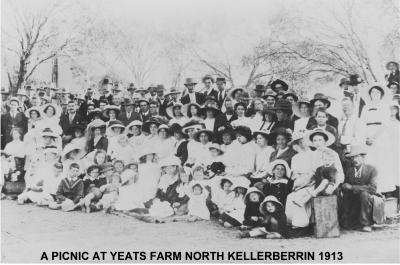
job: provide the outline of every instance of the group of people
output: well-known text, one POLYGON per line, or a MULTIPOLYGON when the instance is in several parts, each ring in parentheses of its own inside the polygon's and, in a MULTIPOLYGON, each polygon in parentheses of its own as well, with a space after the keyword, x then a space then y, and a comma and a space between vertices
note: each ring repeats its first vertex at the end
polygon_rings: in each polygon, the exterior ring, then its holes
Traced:
POLYGON ((312 99, 301 97, 282 80, 278 79, 266 86, 258 85, 251 91, 240 88, 227 89, 224 77, 203 76, 201 89, 193 78, 186 78, 183 92, 173 88, 166 90, 163 85, 150 85, 147 90, 131 84, 126 89, 106 78, 98 89, 88 88, 85 95, 72 95, 66 89, 38 88, 27 86, 12 97, 2 89, 1 145, 2 169, 1 182, 2 198, 8 198, 5 182, 25 182, 25 189, 16 197, 19 204, 31 202, 41 206, 67 211, 80 210, 89 213, 93 211, 121 212, 147 222, 159 222, 217 220, 223 227, 240 227, 240 237, 282 238, 310 230, 312 199, 318 196, 336 196, 338 200, 340 221, 342 228, 372 231, 372 225, 383 221, 383 202, 386 197, 399 197, 399 179, 399 64, 389 61, 386 86, 367 86, 360 76, 355 74, 340 80, 339 87, 343 96, 335 101, 341 105, 342 115, 336 118, 329 110, 334 99, 317 92, 312 99))

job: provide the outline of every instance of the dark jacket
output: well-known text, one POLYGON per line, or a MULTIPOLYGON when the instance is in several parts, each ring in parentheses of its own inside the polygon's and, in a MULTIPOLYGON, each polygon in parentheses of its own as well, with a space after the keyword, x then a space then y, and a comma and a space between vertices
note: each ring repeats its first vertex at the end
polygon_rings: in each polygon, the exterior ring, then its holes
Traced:
POLYGON ((208 97, 215 97, 213 98, 217 99, 218 93, 215 89, 212 89, 210 93, 208 95, 206 90, 204 93, 203 92, 205 98, 208 97))
POLYGON ((267 196, 272 195, 276 197, 282 204, 283 205, 285 205, 287 196, 290 192, 291 188, 288 179, 283 179, 278 182, 274 182, 272 183, 268 182, 264 185, 263 189, 263 193, 267 196))
POLYGON ((108 139, 104 136, 102 136, 99 141, 98 141, 96 145, 94 145, 94 139, 91 139, 88 144, 88 153, 91 152, 96 149, 101 149, 107 152, 108 144, 108 139))
POLYGON ((84 194, 84 185, 82 179, 78 178, 74 181, 72 181, 68 178, 63 178, 65 179, 62 179, 58 187, 58 189, 56 193, 56 197, 58 201, 64 201, 65 199, 69 199, 73 201, 74 203, 78 203, 81 198, 83 198, 84 194))
MULTIPOLYGON (((337 130, 338 126, 338 119, 332 115, 328 113, 327 112, 328 117, 327 124, 331 125, 332 126, 337 130)), ((314 126, 318 124, 317 123, 315 119, 315 117, 310 117, 309 121, 306 128, 309 129, 310 129, 314 126)))
POLYGON ((175 156, 177 156, 181 161, 181 165, 184 165, 186 162, 188 158, 188 148, 187 150, 188 140, 181 142, 177 149, 175 156))
POLYGON ((127 113, 125 112, 120 113, 118 117, 118 121, 119 120, 126 126, 130 123, 135 120, 141 120, 141 115, 138 113, 132 110, 131 115, 128 120, 127 115, 127 113))
POLYGON ((257 221, 252 220, 251 217, 258 217, 262 217, 262 213, 261 215, 259 208, 260 208, 260 202, 252 202, 248 201, 246 204, 246 208, 245 208, 243 225, 248 226, 259 226, 262 224, 262 220, 261 218, 257 221))
POLYGON ((107 96, 103 95, 99 97, 99 101, 104 100, 108 101, 109 104, 112 104, 113 102, 113 96, 111 93, 110 95, 106 97, 107 96))
MULTIPOLYGON (((205 102, 205 98, 204 94, 196 92, 193 93, 195 93, 196 103, 200 105, 201 105, 205 102)), ((185 96, 180 99, 182 100, 180 100, 183 105, 191 103, 190 102, 190 98, 188 94, 186 95, 185 96)))
POLYGON ((315 187, 318 187, 322 181, 324 179, 328 180, 329 183, 334 185, 336 182, 337 174, 338 172, 336 168, 332 166, 327 167, 325 166, 321 166, 317 168, 314 176, 315 182, 315 187))
POLYGON ((288 150, 287 150, 279 155, 280 156, 277 156, 278 152, 278 150, 275 150, 275 151, 271 153, 270 162, 271 162, 277 159, 281 159, 285 160, 288 164, 290 166, 291 166, 291 162, 292 158, 297 152, 290 147, 289 146, 288 150))
POLYGON ((162 116, 167 116, 167 114, 166 110, 168 106, 169 101, 165 98, 164 99, 163 103, 159 97, 157 97, 157 101, 159 104, 159 114, 162 116))
POLYGON ((84 186, 84 195, 87 195, 93 187, 94 188, 99 188, 102 186, 107 184, 107 179, 104 177, 100 177, 102 178, 97 178, 93 180, 92 180, 88 178, 83 180, 84 186))
POLYGON ((27 131, 27 127, 28 125, 26 116, 22 112, 18 112, 15 116, 14 119, 9 112, 7 113, 2 115, 1 118, 1 131, 2 137, 1 135, 2 141, 2 143, 4 138, 4 145, 12 141, 12 137, 10 134, 12 129, 15 128, 20 128, 23 136, 27 131))
POLYGON ((362 177, 358 178, 355 176, 355 168, 351 167, 346 171, 345 175, 345 179, 344 183, 348 183, 352 185, 353 187, 354 188, 350 191, 356 194, 365 191, 371 194, 376 194, 377 188, 377 170, 374 166, 366 164, 362 165, 361 176, 362 177))
POLYGON ((294 120, 293 122, 290 118, 282 121, 276 121, 274 127, 277 128, 283 127, 284 128, 293 130, 294 128, 294 120))
POLYGON ((69 115, 70 114, 66 113, 61 114, 60 119, 59 125, 60 125, 63 131, 64 136, 72 125, 76 125, 80 124, 84 122, 84 118, 77 112, 76 112, 74 117, 72 121, 72 123, 70 123, 69 119, 69 115))
POLYGON ((214 125, 213 132, 216 133, 218 132, 218 128, 222 127, 222 126, 226 127, 227 123, 228 123, 226 117, 226 115, 224 114, 218 114, 215 118, 215 119, 214 125))
POLYGON ((276 207, 276 211, 274 213, 270 213, 264 212, 264 220, 262 225, 263 225, 265 229, 269 232, 277 232, 283 237, 287 237, 287 220, 284 209, 281 205, 275 203, 276 207), (273 221, 277 222, 277 225, 273 223, 275 222, 273 221))

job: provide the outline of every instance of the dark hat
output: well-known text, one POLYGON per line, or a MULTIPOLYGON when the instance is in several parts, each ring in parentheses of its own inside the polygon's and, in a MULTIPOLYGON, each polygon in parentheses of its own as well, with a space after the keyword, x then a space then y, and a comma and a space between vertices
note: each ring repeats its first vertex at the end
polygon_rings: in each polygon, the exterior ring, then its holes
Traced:
POLYGON ((221 126, 217 128, 217 133, 219 137, 223 137, 221 136, 225 134, 230 134, 231 138, 234 139, 236 138, 236 135, 234 129, 229 125, 224 125, 226 126, 221 126))
POLYGON ((352 76, 351 74, 348 82, 348 84, 352 86, 357 85, 363 82, 363 81, 359 75, 357 74, 353 74, 352 76))
POLYGON ((257 131, 253 131, 253 137, 256 138, 259 134, 266 138, 268 141, 268 145, 272 145, 272 142, 270 140, 270 133, 268 131, 260 130, 255 130, 257 131))
POLYGON ((104 78, 102 82, 103 86, 104 85, 112 84, 112 81, 108 78, 104 78))
POLYGON ((198 114, 200 114, 202 109, 200 105, 194 102, 193 103, 185 104, 182 108, 182 113, 188 117, 189 117, 191 107, 194 106, 197 108, 198 112, 198 114))
POLYGON ((86 171, 87 175, 88 174, 94 169, 98 169, 99 171, 100 172, 102 168, 102 166, 94 164, 90 166, 89 166, 86 171))
POLYGON ((276 114, 275 109, 270 107, 264 106, 263 111, 263 115, 270 114, 274 116, 276 116, 276 114))
POLYGON ((289 90, 288 89, 288 84, 282 80, 278 79, 277 79, 270 84, 272 85, 270 85, 273 91, 278 92, 278 89, 276 87, 277 85, 281 85, 282 87, 281 89, 285 91, 289 90))
POLYGON ((202 108, 202 112, 205 113, 209 110, 212 110, 214 113, 215 118, 218 114, 220 114, 221 111, 216 107, 212 105, 209 104, 207 105, 206 106, 202 108))
POLYGON ((126 98, 124 103, 126 107, 127 106, 130 105, 134 105, 135 104, 132 99, 128 98, 126 98))
POLYGON ((135 89, 135 87, 134 83, 130 83, 127 89, 128 91, 131 90, 135 89))
POLYGON ((202 79, 203 84, 205 81, 205 80, 210 79, 212 82, 213 84, 215 82, 214 78, 210 75, 205 75, 202 79))
POLYGON ((340 81, 339 86, 342 86, 344 84, 349 84, 349 80, 346 78, 341 78, 340 81))
POLYGON ((181 125, 177 123, 173 123, 170 127, 170 131, 173 133, 178 133, 184 135, 185 135, 182 130, 182 126, 181 125))
POLYGON ((209 169, 212 173, 216 174, 220 174, 224 172, 225 172, 225 168, 226 168, 224 164, 221 162, 214 162, 209 166, 208 167, 208 171, 209 169))
POLYGON ((149 106, 149 101, 145 98, 141 98, 137 100, 136 103, 139 104, 142 102, 144 102, 148 104, 149 106))
POLYGON ((286 99, 282 99, 280 100, 279 100, 275 103, 274 108, 275 111, 279 110, 284 111, 291 114, 292 112, 292 107, 291 103, 287 100, 286 99))
POLYGON ((63 169, 63 164, 59 162, 56 162, 56 164, 55 162, 53 166, 58 169, 63 169))
POLYGON ((88 120, 91 121, 93 120, 95 116, 99 116, 100 119, 104 121, 108 120, 106 119, 108 118, 104 116, 102 111, 100 110, 102 109, 96 108, 95 109, 88 113, 87 116, 88 120))
POLYGON ((110 170, 114 170, 114 167, 112 163, 108 162, 104 163, 101 167, 101 173, 102 173, 106 172, 110 170))
POLYGON ((368 94, 371 95, 371 93, 372 89, 376 89, 380 91, 381 92, 381 96, 383 97, 385 93, 383 88, 379 86, 373 86, 368 90, 368 94))
POLYGON ((287 129, 283 127, 278 127, 272 131, 270 135, 271 139, 271 140, 274 144, 276 142, 276 138, 278 135, 282 135, 286 137, 288 141, 288 143, 291 139, 291 133, 289 133, 287 129))
POLYGON ((248 140, 246 141, 251 141, 252 139, 252 133, 250 128, 246 126, 237 126, 234 130, 235 133, 238 134, 242 135, 243 136, 248 140))
POLYGON ((386 67, 387 71, 390 64, 394 64, 398 70, 399 68, 399 63, 398 63, 394 61, 389 61, 386 65, 386 67))
POLYGON ((314 106, 314 104, 316 101, 320 101, 325 102, 323 103, 327 105, 327 107, 328 109, 331 105, 331 103, 327 96, 322 93, 318 93, 314 94, 314 97, 310 102, 311 105, 314 106))
POLYGON ((201 129, 201 130, 196 131, 193 137, 193 139, 199 142, 199 137, 201 133, 206 133, 208 135, 210 143, 213 139, 214 135, 213 131, 205 129, 201 129))
POLYGON ((226 79, 223 77, 217 77, 216 80, 216 82, 222 82, 226 83, 226 79))
POLYGON ((295 91, 291 89, 292 90, 288 90, 284 95, 283 98, 286 99, 290 96, 293 97, 296 102, 298 101, 298 97, 296 92, 295 91))
POLYGON ((259 91, 264 92, 265 90, 265 89, 264 85, 260 84, 256 85, 254 90, 257 91, 259 91))
POLYGON ((158 128, 159 124, 160 126, 160 121, 158 119, 154 118, 150 118, 149 120, 143 123, 142 127, 142 131, 149 133, 150 133, 150 125, 152 124, 156 124, 158 128))
POLYGON ((162 84, 158 84, 156 88, 156 90, 165 90, 165 86, 162 84))
POLYGON ((399 88, 399 83, 395 81, 390 82, 387 86, 389 89, 390 87, 390 86, 394 85, 398 86, 396 87, 399 88))

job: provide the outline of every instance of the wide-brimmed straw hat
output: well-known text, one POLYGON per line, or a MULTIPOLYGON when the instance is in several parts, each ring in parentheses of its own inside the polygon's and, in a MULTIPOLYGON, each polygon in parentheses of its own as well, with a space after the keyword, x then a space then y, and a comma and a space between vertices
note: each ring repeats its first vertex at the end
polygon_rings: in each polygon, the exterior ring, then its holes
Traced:
POLYGON ((174 112, 175 108, 181 108, 181 111, 182 115, 186 116, 186 113, 183 112, 183 106, 180 102, 176 102, 178 103, 175 103, 171 106, 166 109, 167 115, 170 117, 175 117, 174 112))
POLYGON ((350 152, 346 153, 345 156, 347 157, 351 157, 359 155, 365 155, 367 154, 365 146, 359 145, 354 145, 350 147, 350 152))
POLYGON ((175 156, 169 156, 169 157, 162 159, 159 163, 159 165, 162 169, 162 167, 171 166, 180 166, 181 164, 181 163, 180 159, 175 156))
POLYGON ((220 145, 216 143, 212 143, 209 147, 209 150, 214 149, 220 151, 222 153, 224 153, 225 152, 220 145))
POLYGON ((188 130, 193 129, 196 131, 198 131, 204 129, 204 124, 199 122, 200 121, 194 120, 192 120, 183 125, 182 131, 184 134, 188 134, 188 130))
POLYGON ((236 177, 231 180, 233 180, 233 184, 231 188, 233 190, 239 187, 241 187, 247 189, 249 188, 251 183, 249 179, 245 177, 236 177))
POLYGON ((140 128, 141 128, 143 124, 142 121, 139 120, 135 120, 133 121, 126 126, 127 129, 130 130, 131 130, 131 127, 136 126, 140 128))
POLYGON ((194 78, 186 78, 184 84, 185 86, 190 85, 192 85, 195 84, 193 85, 197 84, 197 83, 194 78))
POLYGON ((265 204, 268 202, 272 202, 279 205, 281 207, 283 206, 281 202, 274 196, 272 195, 268 195, 270 196, 266 196, 263 201, 260 205, 259 209, 260 211, 263 215, 267 215, 269 213, 266 213, 265 208, 265 204))
POLYGON ((113 121, 110 121, 109 124, 108 128, 112 129, 117 128, 122 128, 120 129, 125 130, 125 126, 124 125, 121 121, 117 120, 113 121))
POLYGON ((325 94, 321 93, 316 93, 315 95, 314 93, 314 97, 310 102, 310 104, 313 106, 316 101, 320 101, 324 102, 327 106, 328 109, 331 105, 331 103, 329 99, 325 94))
POLYGON ((25 112, 25 116, 28 118, 30 118, 30 115, 32 111, 36 112, 38 115, 38 117, 41 117, 42 113, 39 107, 35 106, 32 106, 32 107, 26 110, 25 112))
POLYGON ((309 145, 314 147, 314 145, 312 141, 312 139, 315 135, 319 135, 323 136, 326 142, 326 145, 327 147, 331 145, 335 142, 335 136, 331 133, 323 129, 317 128, 308 132, 306 138, 308 141, 308 143, 309 145))
POLYGON ((154 118, 150 118, 150 119, 143 123, 142 127, 142 131, 149 133, 150 133, 150 125, 152 124, 156 124, 158 128, 160 125, 160 121, 158 119, 154 118))
POLYGON ((289 177, 291 176, 291 170, 288 164, 285 160, 281 159, 277 159, 273 161, 272 161, 270 165, 270 171, 272 175, 272 172, 277 165, 281 165, 284 166, 286 172, 286 176, 289 177))
POLYGON ((250 128, 246 126, 237 126, 234 130, 235 133, 238 134, 242 135, 243 136, 248 140, 246 141, 251 141, 252 139, 252 132, 250 128))
POLYGON ((118 106, 113 105, 110 105, 106 106, 106 107, 104 111, 104 114, 108 117, 109 117, 109 113, 112 109, 113 110, 116 112, 116 116, 118 116, 120 112, 120 110, 118 106))
POLYGON ((255 187, 250 187, 247 191, 247 192, 244 198, 245 203, 247 203, 249 200, 249 194, 252 193, 258 193, 260 196, 260 201, 264 201, 263 200, 265 196, 264 193, 257 188, 255 187))

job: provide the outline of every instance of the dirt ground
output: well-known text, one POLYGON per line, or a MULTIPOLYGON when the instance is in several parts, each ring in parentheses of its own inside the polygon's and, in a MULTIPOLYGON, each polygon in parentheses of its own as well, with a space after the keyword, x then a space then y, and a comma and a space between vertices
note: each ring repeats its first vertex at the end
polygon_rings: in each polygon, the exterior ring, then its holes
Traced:
POLYGON ((99 213, 86 214, 79 212, 67 212, 55 211, 30 205, 18 206, 15 201, 2 200, 1 205, 1 256, 2 262, 39 262, 43 251, 86 251, 90 253, 96 251, 242 251, 315 251, 317 256, 318 251, 343 251, 343 262, 383 262, 400 263, 400 230, 398 225, 368 233, 356 232, 343 232, 339 238, 325 239, 308 238, 279 240, 251 239, 240 239, 236 237, 238 232, 234 229, 226 229, 213 222, 150 224, 139 221, 131 217, 118 216, 99 213))

